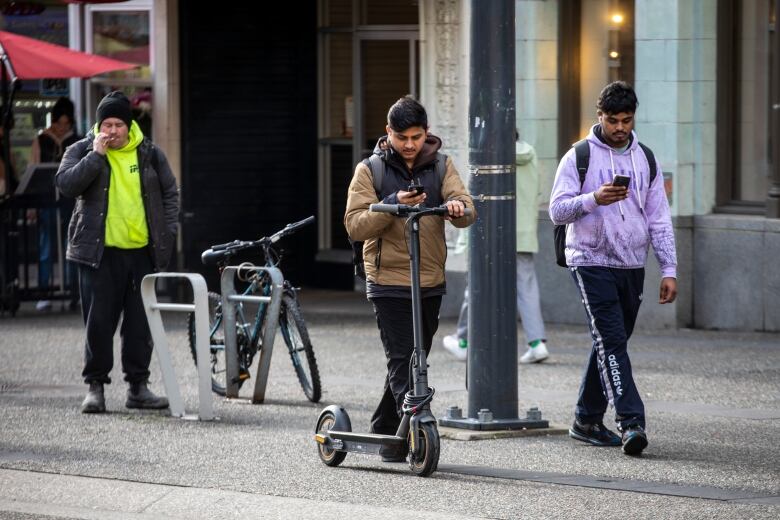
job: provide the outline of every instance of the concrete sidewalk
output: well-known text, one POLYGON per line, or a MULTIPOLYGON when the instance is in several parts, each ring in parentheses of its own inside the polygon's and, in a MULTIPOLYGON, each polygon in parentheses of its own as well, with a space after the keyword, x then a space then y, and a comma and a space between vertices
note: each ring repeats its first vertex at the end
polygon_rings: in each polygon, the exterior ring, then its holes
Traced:
MULTIPOLYGON (((628 458, 617 449, 593 448, 560 435, 470 442, 443 439, 440 469, 429 479, 413 478, 405 464, 383 464, 379 459, 350 454, 340 468, 327 468, 318 460, 312 432, 320 409, 331 402, 346 406, 355 430, 365 430, 381 393, 385 362, 370 304, 361 295, 305 290, 301 298, 320 367, 325 394, 318 405, 306 401, 279 339, 272 364, 266 404, 252 405, 246 400, 213 399, 219 422, 182 421, 157 413, 126 410, 117 344, 112 386, 107 387, 108 414, 91 416, 78 413, 85 387, 80 381, 83 333, 80 315, 56 313, 41 315, 25 306, 16 318, 0 318, 0 518, 310 518, 334 515, 343 518, 395 518, 414 514, 422 518, 740 518, 777 518, 780 514, 780 453, 776 447, 780 423, 780 335, 681 330, 636 333, 630 347, 635 376, 647 406, 650 446, 642 458, 628 458)), ((521 411, 537 405, 551 423, 568 425, 590 342, 585 327, 549 326, 550 360, 542 364, 518 367, 521 411)), ((441 338, 454 330, 454 320, 443 320, 430 359, 430 381, 437 391, 432 410, 439 417, 450 404, 467 408, 463 363, 456 362, 441 347, 441 338)), ((197 410, 197 385, 181 316, 171 315, 165 321, 188 411, 197 410)), ((156 359, 152 366, 152 387, 162 390, 156 359)), ((251 381, 241 395, 251 394, 251 381)))

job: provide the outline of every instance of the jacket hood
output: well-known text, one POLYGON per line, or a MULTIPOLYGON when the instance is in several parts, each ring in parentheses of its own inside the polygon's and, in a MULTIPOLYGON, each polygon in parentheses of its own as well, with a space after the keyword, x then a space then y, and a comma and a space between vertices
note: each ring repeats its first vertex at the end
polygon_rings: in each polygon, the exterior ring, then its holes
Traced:
MULTIPOLYGON (((132 121, 128 134, 128 142, 122 148, 115 150, 109 148, 108 152, 123 152, 136 149, 144 140, 144 135, 138 124, 134 121, 132 121)), ((94 140, 94 138, 99 132, 99 126, 97 122, 88 134, 88 137, 94 140)))
MULTIPOLYGON (((610 149, 614 151, 614 149, 606 143, 602 135, 601 125, 597 123, 592 126, 588 135, 587 140, 595 145, 608 150, 610 149)), ((635 151, 638 146, 638 140, 635 132, 632 129, 629 139, 629 146, 624 153, 631 151, 635 151)))
MULTIPOLYGON (((412 170, 413 171, 423 166, 427 166, 436 159, 436 155, 442 146, 442 140, 436 136, 429 133, 423 145, 422 149, 418 154, 413 165, 412 170)), ((387 161, 391 161, 406 168, 405 162, 399 154, 397 154, 387 141, 387 134, 378 139, 378 140, 372 153, 380 155, 384 154, 387 161)))
POLYGON ((521 166, 525 165, 531 162, 535 157, 535 151, 533 147, 528 143, 524 141, 518 141, 516 144, 516 165, 521 166))

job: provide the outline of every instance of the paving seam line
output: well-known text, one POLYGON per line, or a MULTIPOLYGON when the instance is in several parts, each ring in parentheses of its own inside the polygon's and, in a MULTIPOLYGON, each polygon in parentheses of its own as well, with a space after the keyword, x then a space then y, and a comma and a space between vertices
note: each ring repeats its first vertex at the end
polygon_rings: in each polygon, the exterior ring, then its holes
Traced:
POLYGON ((717 501, 720 502, 758 505, 773 505, 780 506, 780 495, 773 495, 755 492, 731 490, 709 486, 694 486, 592 476, 567 474, 536 471, 517 470, 479 466, 448 464, 440 464, 437 471, 445 473, 525 481, 532 482, 621 491, 717 501))

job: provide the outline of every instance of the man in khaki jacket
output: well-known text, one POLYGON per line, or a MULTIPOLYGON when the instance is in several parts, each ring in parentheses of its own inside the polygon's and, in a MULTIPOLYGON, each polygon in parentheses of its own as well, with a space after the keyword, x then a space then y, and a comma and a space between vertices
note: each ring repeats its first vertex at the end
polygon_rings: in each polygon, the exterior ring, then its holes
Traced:
MULTIPOLYGON (((367 297, 373 304, 387 361, 387 373, 383 396, 372 418, 371 433, 393 435, 399 426, 404 395, 409 390, 408 369, 413 347, 410 264, 404 220, 390 214, 369 212, 369 205, 377 202, 435 207, 446 204, 449 210, 448 219, 458 228, 472 224, 476 216, 471 198, 450 158, 437 153, 442 144, 440 139, 428 133, 427 115, 423 105, 408 96, 398 100, 388 111, 387 135, 380 138, 374 151, 386 165, 379 194, 374 186, 373 176, 367 160, 358 164, 349 187, 344 223, 351 240, 364 241, 363 257, 365 262, 367 297), (446 160, 446 169, 443 179, 438 176, 435 166, 440 160, 446 160), (423 185, 424 192, 409 191, 409 184, 423 185), (471 216, 464 216, 464 208, 472 208, 471 216)), ((422 305, 423 346, 428 353, 437 327, 442 295, 446 293, 445 274, 446 249, 443 219, 428 217, 420 220, 420 270, 422 305)), ((383 453, 383 461, 405 461, 406 452, 383 453)))

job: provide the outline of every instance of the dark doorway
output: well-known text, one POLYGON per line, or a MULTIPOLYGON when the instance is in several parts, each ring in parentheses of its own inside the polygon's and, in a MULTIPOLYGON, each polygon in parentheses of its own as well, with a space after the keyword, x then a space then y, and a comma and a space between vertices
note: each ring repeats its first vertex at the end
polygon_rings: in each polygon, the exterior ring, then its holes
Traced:
MULTIPOLYGON (((182 106, 182 228, 184 269, 204 273, 212 290, 218 290, 214 269, 203 270, 199 254, 210 245, 235 239, 250 240, 269 234, 292 222, 317 213, 316 5, 304 6, 294 2, 280 3, 269 9, 263 2, 234 2, 227 4, 208 2, 180 2, 182 106)), ((316 224, 279 243, 284 252, 284 275, 295 284, 307 284, 316 274, 313 270, 316 247, 316 224)))

